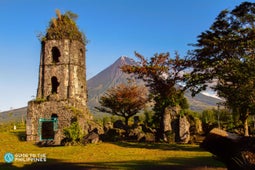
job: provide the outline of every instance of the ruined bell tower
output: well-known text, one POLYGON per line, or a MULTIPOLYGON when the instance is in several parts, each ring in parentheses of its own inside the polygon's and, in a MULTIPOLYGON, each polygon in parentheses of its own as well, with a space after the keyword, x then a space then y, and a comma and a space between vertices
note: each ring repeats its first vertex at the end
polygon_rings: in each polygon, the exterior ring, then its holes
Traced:
POLYGON ((49 144, 60 144, 64 137, 63 133, 63 129, 70 126, 72 122, 76 121, 84 132, 88 127, 88 122, 91 118, 87 111, 87 97, 86 80, 85 47, 86 41, 84 35, 80 32, 72 18, 67 14, 61 15, 59 11, 57 11, 57 18, 53 18, 51 21, 46 34, 41 40, 41 50, 38 86, 36 99, 29 102, 28 104, 26 133, 28 141, 45 142, 49 144))

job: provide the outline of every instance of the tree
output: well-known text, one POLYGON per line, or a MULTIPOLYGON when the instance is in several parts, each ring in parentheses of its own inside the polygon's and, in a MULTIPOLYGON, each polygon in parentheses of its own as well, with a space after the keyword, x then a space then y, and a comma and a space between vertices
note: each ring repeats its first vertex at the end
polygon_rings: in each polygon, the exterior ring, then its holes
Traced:
POLYGON ((169 113, 169 108, 174 110, 180 106, 187 106, 186 100, 181 89, 176 87, 177 83, 183 81, 183 76, 185 69, 189 66, 189 62, 184 58, 182 60, 176 52, 175 58, 170 58, 170 53, 164 53, 156 54, 148 60, 140 54, 135 52, 135 56, 140 60, 136 65, 126 65, 122 67, 123 71, 130 74, 135 74, 138 79, 143 79, 148 87, 155 102, 154 110, 155 112, 154 119, 158 125, 157 124, 158 130, 158 139, 165 139, 165 132, 168 131, 166 122, 171 123, 167 120, 165 120, 168 116, 165 115, 165 113, 169 113))
POLYGON ((147 90, 144 86, 130 85, 121 84, 108 90, 106 94, 100 98, 100 103, 102 107, 96 108, 100 111, 110 113, 110 114, 120 116, 124 118, 126 127, 128 127, 128 122, 131 117, 138 113, 141 109, 145 108, 146 104, 148 100, 147 90))
POLYGON ((248 128, 247 119, 250 114, 254 114, 255 104, 255 40, 254 42, 255 34, 255 3, 244 2, 231 11, 224 10, 220 13, 210 28, 206 31, 201 33, 198 37, 197 43, 194 45, 195 49, 190 54, 194 69, 190 75, 187 83, 187 87, 190 88, 194 95, 202 90, 205 90, 209 82, 217 82, 213 89, 217 92, 219 96, 225 98, 225 105, 232 109, 232 111, 238 113, 243 124, 245 132, 245 136, 248 136, 248 128))

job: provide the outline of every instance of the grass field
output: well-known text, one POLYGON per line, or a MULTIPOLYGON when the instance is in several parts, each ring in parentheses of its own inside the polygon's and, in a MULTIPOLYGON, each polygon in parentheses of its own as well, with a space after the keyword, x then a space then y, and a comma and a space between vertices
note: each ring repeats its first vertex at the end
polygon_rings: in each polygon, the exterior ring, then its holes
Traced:
POLYGON ((164 169, 174 169, 178 170, 187 169, 198 169, 211 170, 213 169, 222 170, 226 169, 223 164, 213 159, 211 153, 201 150, 198 145, 175 145, 155 143, 148 144, 144 143, 119 142, 115 143, 109 143, 89 144, 85 146, 69 146, 47 147, 39 147, 30 142, 22 141, 20 140, 24 134, 24 130, 18 130, 14 132, 0 132, 0 155, 1 159, 0 164, 0 169, 8 170, 17 169, 45 169, 49 170, 66 169, 78 170, 89 169, 164 169), (5 163, 4 156, 8 152, 15 154, 46 154, 47 161, 39 163, 37 162, 23 162, 15 161, 12 163, 5 163))

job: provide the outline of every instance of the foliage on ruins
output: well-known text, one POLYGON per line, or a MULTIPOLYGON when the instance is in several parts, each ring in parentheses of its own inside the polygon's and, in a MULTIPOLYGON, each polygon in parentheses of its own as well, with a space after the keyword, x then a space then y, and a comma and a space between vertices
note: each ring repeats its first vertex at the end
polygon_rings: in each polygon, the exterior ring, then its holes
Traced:
POLYGON ((82 110, 73 106, 66 106, 65 108, 70 110, 76 118, 77 117, 83 116, 83 114, 82 110))
POLYGON ((47 99, 43 98, 37 98, 33 101, 36 103, 41 103, 47 101, 47 99))
POLYGON ((154 110, 155 112, 154 118, 155 122, 158 122, 158 126, 160 137, 158 138, 163 138, 165 122, 164 119, 164 115, 166 108, 170 107, 171 108, 182 106, 187 108, 187 102, 183 94, 183 92, 180 88, 176 88, 177 83, 183 81, 184 77, 183 75, 185 71, 190 65, 189 61, 184 58, 180 58, 176 52, 175 58, 171 58, 169 53, 164 53, 156 54, 148 60, 145 57, 138 53, 135 53, 135 56, 140 60, 137 65, 126 65, 122 67, 122 70, 127 73, 131 74, 131 73, 135 74, 137 78, 142 79, 145 81, 150 90, 150 92, 155 102, 154 110))
POLYGON ((245 135, 248 136, 248 124, 247 120, 250 115, 255 113, 255 40, 254 42, 255 34, 255 3, 244 2, 231 11, 227 10, 223 10, 218 16, 215 21, 209 29, 201 33, 198 37, 197 43, 194 45, 195 49, 190 54, 194 69, 192 72, 187 85, 193 93, 194 95, 202 90, 205 90, 209 82, 217 81, 217 84, 212 88, 217 91, 219 96, 225 99, 224 105, 232 109, 232 111, 239 114, 245 130, 245 135))
POLYGON ((72 11, 68 11, 64 14, 61 14, 59 10, 56 10, 56 12, 57 18, 52 18, 47 29, 47 31, 46 35, 41 38, 42 42, 46 40, 59 40, 64 39, 77 40, 85 44, 87 43, 86 37, 78 28, 75 21, 78 17, 78 15, 71 12, 72 11))

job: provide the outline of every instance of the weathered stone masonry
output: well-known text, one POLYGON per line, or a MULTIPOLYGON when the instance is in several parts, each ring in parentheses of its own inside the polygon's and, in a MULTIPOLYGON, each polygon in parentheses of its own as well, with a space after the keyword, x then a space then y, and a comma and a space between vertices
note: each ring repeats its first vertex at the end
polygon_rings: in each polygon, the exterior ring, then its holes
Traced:
POLYGON ((39 86, 38 84, 37 98, 42 98, 51 96, 53 94, 57 94, 58 99, 62 100, 63 99, 74 98, 79 99, 85 106, 87 101, 85 70, 85 49, 84 45, 78 41, 74 40, 70 40, 64 39, 66 40, 49 40, 45 42, 42 46, 42 54, 40 63, 39 86), (54 61, 54 55, 58 56, 59 53, 58 61, 54 61))
POLYGON ((62 38, 64 39, 47 39, 42 42, 40 62, 38 90, 36 99, 28 103, 27 120, 26 132, 28 141, 33 141, 38 142, 42 141, 49 142, 53 144, 60 144, 62 139, 64 138, 63 133, 63 129, 69 126, 74 121, 78 122, 82 130, 88 130, 88 121, 92 119, 87 110, 87 92, 86 83, 85 44, 77 40, 62 38))

